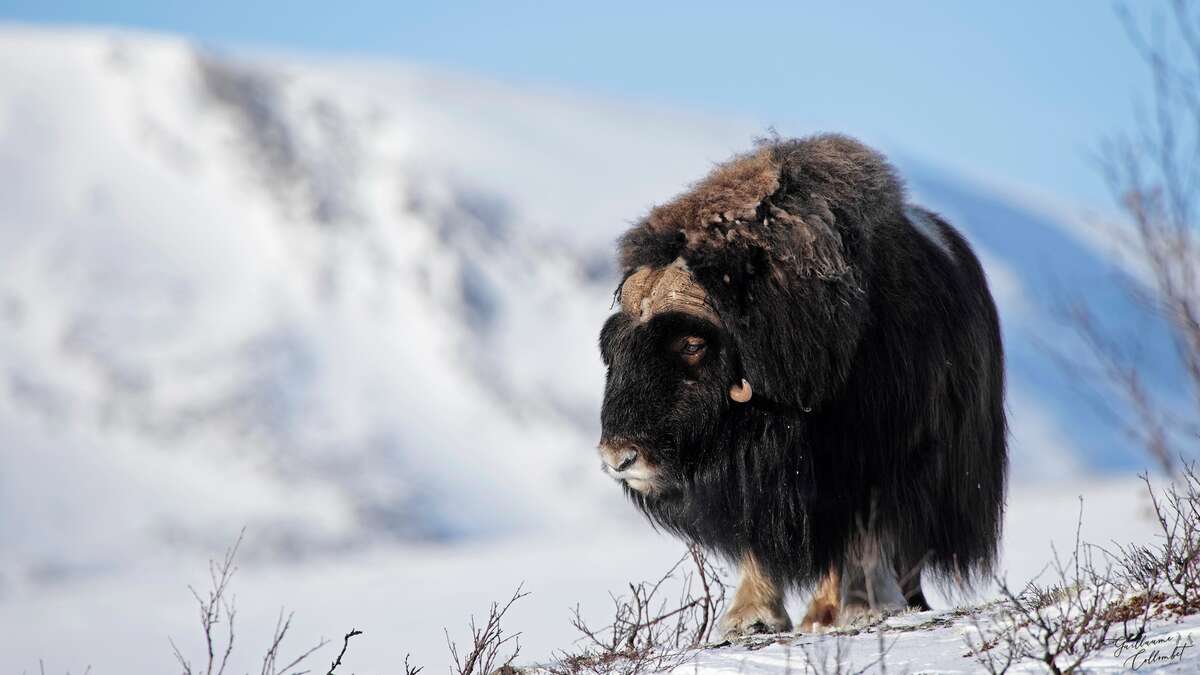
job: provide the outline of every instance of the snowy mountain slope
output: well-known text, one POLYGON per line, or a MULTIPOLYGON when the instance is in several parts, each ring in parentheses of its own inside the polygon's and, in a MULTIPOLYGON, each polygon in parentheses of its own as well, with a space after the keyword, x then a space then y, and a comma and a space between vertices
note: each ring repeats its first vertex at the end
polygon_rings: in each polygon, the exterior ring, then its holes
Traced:
MULTIPOLYGON (((602 377, 593 341, 612 299, 611 243, 628 221, 749 141, 755 129, 676 113, 520 89, 405 67, 222 57, 169 37, 11 28, 3 31, 0 100, 0 246, 4 390, 0 410, 17 438, 5 444, 2 473, 10 475, 38 445, 86 448, 206 470, 215 476, 203 501, 221 527, 208 531, 194 504, 146 503, 171 541, 213 543, 239 521, 270 523, 270 539, 287 551, 340 547, 390 537, 442 540, 574 522, 608 511, 617 500, 591 469, 602 377), (241 503, 224 488, 231 481, 257 486, 241 503)), ((1114 469, 1140 465, 1140 457, 1064 383, 1035 339, 1062 336, 1046 313, 1047 271, 1085 281, 1118 322, 1134 323, 1135 309, 1117 298, 1106 262, 1051 220, 911 161, 903 166, 915 197, 956 221, 980 248, 1002 311, 1011 359, 1015 475, 1028 479, 1078 467, 1114 469)), ((32 547, 41 533, 14 537, 32 547)))
MULTIPOLYGON (((436 173, 425 175, 406 163, 406 132, 385 129, 366 140, 357 136, 372 111, 345 96, 335 106, 300 86, 284 89, 281 76, 227 66, 175 41, 151 41, 132 50, 104 37, 38 36, 8 45, 23 58, 8 60, 2 170, 24 184, 3 207, 4 257, 6 416, 107 445, 133 445, 148 453, 186 455, 231 478, 256 474, 263 494, 288 493, 269 522, 279 538, 308 537, 302 548, 379 534, 442 538, 540 520, 520 496, 530 482, 554 487, 593 464, 580 421, 586 408, 514 333, 538 317, 548 338, 537 354, 568 353, 567 363, 593 360, 592 325, 607 307, 610 289, 587 280, 588 263, 556 243, 536 241, 511 225, 504 202, 436 173)), ((24 457, 15 441, 5 447, 6 468, 24 457)), ((211 496, 226 499, 221 480, 211 496)))

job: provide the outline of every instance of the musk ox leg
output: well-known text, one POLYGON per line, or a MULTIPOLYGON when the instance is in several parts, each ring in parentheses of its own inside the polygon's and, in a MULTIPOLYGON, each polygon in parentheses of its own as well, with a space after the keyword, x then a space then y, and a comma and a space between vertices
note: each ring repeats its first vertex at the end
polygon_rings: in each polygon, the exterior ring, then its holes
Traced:
POLYGON ((841 609, 838 619, 840 625, 855 623, 863 618, 878 616, 902 610, 908 606, 895 565, 886 545, 873 535, 860 535, 840 570, 840 601, 841 609))
POLYGON ((932 609, 925 597, 923 591, 921 577, 924 566, 924 558, 915 565, 906 564, 897 559, 896 570, 903 595, 908 608, 918 611, 927 611, 932 609))
POLYGON ((807 611, 800 625, 801 630, 808 632, 817 632, 824 628, 835 626, 838 620, 840 607, 840 579, 838 571, 835 567, 823 578, 817 587, 811 600, 807 611))
POLYGON ((768 576, 752 554, 747 553, 742 556, 740 567, 742 576, 731 605, 722 619, 720 627, 724 635, 728 637, 759 633, 774 633, 790 631, 792 624, 784 606, 784 594, 782 588, 768 576))
POLYGON ((927 601, 924 595, 919 580, 913 589, 905 588, 905 595, 909 608, 918 611, 930 611, 932 608, 927 601))

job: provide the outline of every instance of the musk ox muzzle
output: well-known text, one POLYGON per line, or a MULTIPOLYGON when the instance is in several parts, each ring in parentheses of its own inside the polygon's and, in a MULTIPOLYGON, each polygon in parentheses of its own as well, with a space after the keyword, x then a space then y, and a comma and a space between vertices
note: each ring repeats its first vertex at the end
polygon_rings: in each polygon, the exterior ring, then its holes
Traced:
POLYGON ((598 449, 602 461, 601 470, 615 480, 640 493, 647 494, 653 491, 656 485, 657 471, 646 459, 645 454, 637 445, 626 441, 610 440, 601 442, 598 449))

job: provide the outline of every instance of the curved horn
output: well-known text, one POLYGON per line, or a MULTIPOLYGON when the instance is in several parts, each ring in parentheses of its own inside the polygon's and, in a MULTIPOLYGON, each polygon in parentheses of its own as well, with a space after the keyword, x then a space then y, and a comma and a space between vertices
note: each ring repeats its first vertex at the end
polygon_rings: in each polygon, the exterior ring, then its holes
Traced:
POLYGON ((670 265, 660 268, 642 267, 629 276, 622 285, 621 302, 623 311, 644 323, 657 314, 673 311, 691 314, 718 323, 718 317, 704 289, 694 278, 684 261, 680 258, 670 265))
POLYGON ((732 386, 729 391, 730 398, 735 402, 743 404, 751 400, 753 392, 752 388, 749 382, 743 378, 740 383, 732 386))
POLYGON ((643 266, 626 278, 621 287, 620 303, 624 312, 635 317, 641 317, 644 312, 643 301, 649 294, 657 278, 656 271, 647 266, 643 266))

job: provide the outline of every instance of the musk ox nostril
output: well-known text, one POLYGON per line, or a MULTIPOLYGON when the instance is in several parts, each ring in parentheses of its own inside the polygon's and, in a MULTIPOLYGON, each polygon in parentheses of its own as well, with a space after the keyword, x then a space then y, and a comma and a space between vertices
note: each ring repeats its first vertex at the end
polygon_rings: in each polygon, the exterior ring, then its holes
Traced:
POLYGON ((628 450, 621 458, 619 464, 615 467, 616 471, 620 472, 632 466, 636 461, 638 457, 638 453, 634 450, 628 450))

